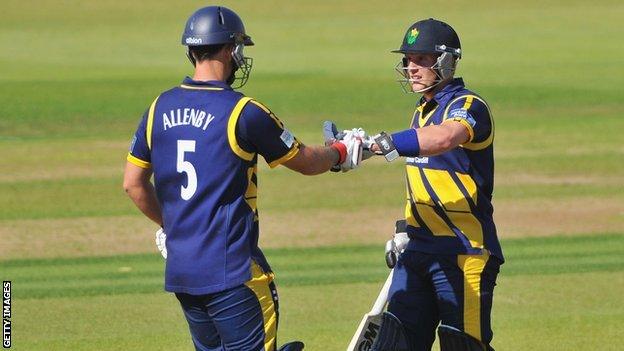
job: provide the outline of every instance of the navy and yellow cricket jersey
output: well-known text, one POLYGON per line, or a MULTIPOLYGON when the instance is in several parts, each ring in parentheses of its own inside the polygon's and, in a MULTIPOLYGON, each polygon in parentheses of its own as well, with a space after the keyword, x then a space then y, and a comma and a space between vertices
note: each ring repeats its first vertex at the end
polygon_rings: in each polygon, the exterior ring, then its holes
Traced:
POLYGON ((431 102, 422 99, 414 114, 411 126, 417 128, 454 121, 461 123, 468 129, 470 137, 469 141, 458 147, 436 156, 406 158, 407 202, 405 213, 407 224, 407 231, 411 239, 407 250, 441 254, 480 254, 484 248, 503 261, 503 255, 497 236, 493 216, 492 198, 494 175, 493 142, 494 132, 494 123, 487 103, 479 96, 465 88, 461 78, 456 78, 435 95, 431 102))
POLYGON ((227 84, 218 81, 200 82, 186 78, 182 84, 159 95, 153 102, 139 124, 127 160, 140 167, 152 169, 157 196, 162 210, 168 255, 165 274, 165 287, 167 291, 197 295, 218 292, 244 283, 251 279, 252 260, 258 263, 266 273, 270 268, 258 246, 258 214, 256 206, 257 178, 257 154, 262 155, 272 168, 295 156, 299 150, 299 143, 270 110, 263 105, 231 89, 227 84))

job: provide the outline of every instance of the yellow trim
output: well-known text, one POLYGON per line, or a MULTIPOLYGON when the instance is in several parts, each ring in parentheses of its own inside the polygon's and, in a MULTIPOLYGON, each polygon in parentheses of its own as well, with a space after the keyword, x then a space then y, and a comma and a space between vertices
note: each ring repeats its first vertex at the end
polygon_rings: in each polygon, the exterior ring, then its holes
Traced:
POLYGON ((414 112, 411 119, 409 126, 411 129, 413 126, 416 115, 416 112, 420 111, 418 109, 418 107, 414 112))
POLYGON ((277 314, 275 308, 275 303, 273 299, 273 295, 270 289, 270 284, 274 279, 273 273, 264 273, 260 267, 256 262, 252 261, 251 267, 252 279, 246 282, 245 285, 253 291, 259 302, 262 310, 265 336, 264 345, 264 350, 276 350, 277 314))
POLYGON ((151 168, 151 163, 140 159, 128 153, 127 156, 127 161, 141 168, 147 169, 151 168))
POLYGON ((473 101, 474 97, 475 96, 468 96, 462 108, 462 109, 467 110, 469 109, 473 101))
POLYGON ((474 139, 474 130, 473 128, 465 119, 461 118, 455 118, 451 119, 447 119, 442 122, 442 123, 453 122, 458 122, 461 124, 468 130, 469 136, 468 142, 469 142, 474 139))
POLYGON ((280 128, 284 129, 284 124, 273 114, 271 110, 261 103, 254 100, 251 100, 251 104, 252 103, 259 107, 269 115, 280 128))
POLYGON ((447 119, 448 113, 450 108, 452 104, 461 99, 466 98, 467 100, 464 105, 465 107, 468 102, 469 98, 475 99, 482 102, 486 106, 490 120, 491 126, 491 130, 490 134, 487 139, 482 142, 476 143, 469 142, 459 145, 462 147, 474 151, 482 150, 489 146, 493 142, 494 134, 494 122, 492 114, 490 109, 488 105, 484 100, 479 97, 475 95, 463 95, 456 98, 449 103, 446 108, 444 112, 443 121, 447 119))
POLYGON ((248 97, 244 97, 238 101, 231 113, 228 122, 227 130, 228 136, 228 141, 231 148, 234 153, 241 158, 247 161, 251 161, 254 157, 254 153, 250 153, 242 149, 239 145, 236 138, 236 126, 241 113, 244 107, 252 98, 248 97))
POLYGON ((298 141, 297 143, 296 141, 295 144, 288 153, 280 158, 269 163, 270 168, 274 168, 283 163, 291 159, 296 155, 297 155, 300 150, 298 141))
POLYGON ((179 86, 184 89, 201 90, 206 90, 215 91, 224 90, 223 88, 213 87, 207 87, 191 86, 183 84, 179 86))
POLYGON ((152 141, 152 133, 154 114, 155 107, 157 102, 159 98, 159 96, 154 100, 149 109, 147 121, 146 126, 146 138, 149 151, 150 149, 151 151, 152 141))
POLYGON ((245 194, 245 200, 248 204, 253 212, 255 213, 257 209, 257 186, 252 180, 253 175, 256 174, 257 176, 257 163, 252 167, 248 168, 247 173, 248 185, 245 194))
POLYGON ((458 255, 458 265, 464 274, 464 306, 463 310, 464 324, 464 332, 481 341, 482 340, 481 329, 481 295, 480 291, 481 275, 489 258, 489 252, 486 249, 482 255, 458 255))
POLYGON ((424 127, 430 118, 437 109, 439 107, 437 106, 431 110, 426 116, 422 116, 422 108, 421 111, 421 116, 420 116, 418 121, 419 123, 419 127, 424 127))

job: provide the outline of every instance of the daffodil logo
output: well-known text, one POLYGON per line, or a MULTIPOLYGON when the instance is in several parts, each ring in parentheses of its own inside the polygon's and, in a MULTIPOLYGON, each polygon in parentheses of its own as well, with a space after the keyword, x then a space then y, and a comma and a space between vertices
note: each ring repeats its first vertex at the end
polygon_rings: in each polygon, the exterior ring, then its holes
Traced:
POLYGON ((415 43, 417 38, 419 34, 419 31, 415 28, 413 28, 407 35, 407 43, 411 45, 415 43))

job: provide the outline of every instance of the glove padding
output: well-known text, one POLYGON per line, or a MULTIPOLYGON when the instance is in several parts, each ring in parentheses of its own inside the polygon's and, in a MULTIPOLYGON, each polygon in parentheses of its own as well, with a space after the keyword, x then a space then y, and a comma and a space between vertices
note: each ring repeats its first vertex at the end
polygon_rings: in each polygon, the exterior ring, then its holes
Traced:
MULTIPOLYGON (((323 134, 326 146, 329 146, 341 140, 344 140, 346 136, 350 133, 354 136, 359 137, 362 142, 362 148, 361 157, 358 157, 359 161, 365 160, 376 154, 369 150, 370 148, 375 142, 373 138, 367 135, 365 131, 361 128, 356 128, 339 132, 335 124, 330 121, 325 121, 323 125, 323 134)), ((347 171, 341 165, 336 165, 330 170, 334 172, 343 171, 347 171)), ((347 169, 347 170, 355 168, 358 166, 347 169)), ((346 151, 349 151, 348 146, 346 151)))
POLYGON ((156 245, 161 254, 164 258, 165 259, 167 259, 166 237, 167 236, 162 227, 156 231, 155 235, 155 239, 156 245))
POLYGON ((341 170, 344 172, 357 168, 360 164, 362 160, 363 150, 363 146, 359 131, 355 129, 350 131, 345 131, 343 139, 336 141, 339 143, 343 143, 346 147, 346 156, 344 162, 339 165, 341 170))
POLYGON ((400 232, 394 234, 392 239, 387 242, 385 248, 385 255, 386 263, 389 268, 394 268, 398 260, 399 255, 405 250, 410 239, 409 238, 407 232, 400 232))

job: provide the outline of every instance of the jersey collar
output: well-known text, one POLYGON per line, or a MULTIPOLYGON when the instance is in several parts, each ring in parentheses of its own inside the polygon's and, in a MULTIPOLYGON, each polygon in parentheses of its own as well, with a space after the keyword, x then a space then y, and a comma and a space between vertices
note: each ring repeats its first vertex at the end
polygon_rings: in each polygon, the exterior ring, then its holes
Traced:
POLYGON ((438 92, 434 95, 434 99, 441 105, 445 104, 448 100, 452 98, 457 91, 464 89, 464 83, 462 78, 455 78, 438 92))
POLYGON ((226 83, 222 81, 217 80, 203 81, 197 81, 187 76, 183 81, 182 84, 186 85, 195 86, 200 86, 211 87, 222 88, 228 90, 232 90, 232 88, 226 83))

